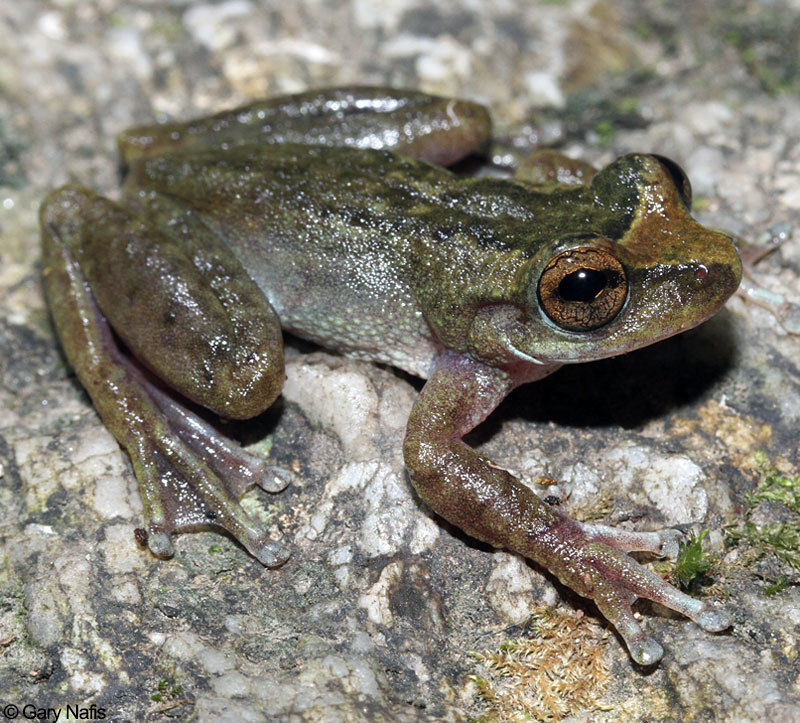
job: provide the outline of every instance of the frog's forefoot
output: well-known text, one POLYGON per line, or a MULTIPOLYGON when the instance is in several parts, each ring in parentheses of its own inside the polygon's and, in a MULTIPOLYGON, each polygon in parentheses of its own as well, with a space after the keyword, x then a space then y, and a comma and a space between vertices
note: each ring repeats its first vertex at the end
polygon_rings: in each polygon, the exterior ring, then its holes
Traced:
POLYGON ((552 528, 553 542, 558 538, 565 552, 564 559, 553 562, 547 566, 565 583, 581 594, 593 600, 602 614, 613 624, 625 642, 633 659, 641 665, 652 665, 661 659, 664 651, 659 643, 647 636, 637 621, 631 606, 638 598, 649 599, 686 616, 708 632, 720 632, 731 625, 730 615, 723 610, 713 608, 707 603, 688 596, 625 554, 632 551, 646 551, 664 554, 676 553, 681 534, 676 530, 665 530, 657 532, 630 532, 599 525, 579 524, 562 514, 561 522, 552 528))
POLYGON ((601 602, 598 598, 594 597, 598 607, 613 624, 623 639, 633 660, 639 664, 645 666, 657 663, 663 655, 663 648, 657 641, 647 635, 637 621, 628 602, 640 597, 657 601, 665 606, 680 612, 687 616, 707 632, 721 632, 731 625, 731 617, 726 611, 713 609, 706 604, 692 599, 665 583, 662 585, 655 584, 648 589, 641 588, 638 593, 611 598, 601 602))

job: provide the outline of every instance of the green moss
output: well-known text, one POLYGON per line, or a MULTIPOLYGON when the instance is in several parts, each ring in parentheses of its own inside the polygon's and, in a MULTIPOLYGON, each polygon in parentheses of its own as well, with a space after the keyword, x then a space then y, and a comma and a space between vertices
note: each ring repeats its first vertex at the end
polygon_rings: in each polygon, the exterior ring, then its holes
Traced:
POLYGON ((598 138, 598 144, 603 147, 609 147, 614 139, 615 131, 613 124, 607 120, 601 120, 596 123, 593 129, 598 138))
POLYGON ((665 577, 669 577, 674 584, 685 590, 691 590, 696 592, 703 586, 708 585, 711 581, 706 574, 718 561, 716 557, 703 549, 702 543, 709 531, 704 529, 699 535, 690 530, 686 539, 681 542, 678 554, 674 560, 665 560, 655 564, 654 568, 657 573, 665 577))
POLYGON ((784 504, 796 514, 800 514, 800 476, 788 477, 777 470, 768 468, 767 458, 764 452, 759 452, 754 456, 761 478, 755 491, 746 496, 749 505, 754 508, 761 500, 770 500, 784 504))
POLYGON ((620 98, 616 101, 615 106, 619 113, 624 116, 639 116, 640 114, 639 108, 640 104, 640 101, 638 97, 633 95, 628 95, 620 98))
POLYGON ((800 476, 790 477, 769 466, 767 458, 763 452, 758 452, 754 458, 760 477, 755 490, 745 496, 746 506, 743 520, 725 528, 726 539, 730 544, 743 547, 746 553, 745 562, 751 563, 770 555, 776 557, 796 570, 800 570, 800 476), (758 525, 751 519, 754 511, 763 501, 785 506, 781 521, 773 523, 758 525))
POLYGON ((773 596, 778 594, 784 590, 789 586, 789 580, 785 575, 781 575, 774 583, 769 583, 762 588, 762 591, 765 596, 773 596))
POLYGON ((708 535, 708 530, 703 530, 698 536, 693 532, 681 543, 672 574, 675 581, 685 590, 687 589, 707 572, 713 565, 715 561, 713 557, 702 549, 702 541, 708 535))
POLYGON ((735 544, 739 544, 743 542, 750 548, 749 561, 753 562, 769 555, 773 555, 793 568, 800 570, 800 522, 785 522, 759 526, 748 520, 741 528, 728 531, 728 540, 735 544))
POLYGON ((162 678, 156 685, 156 692, 149 697, 151 701, 158 703, 169 701, 175 701, 183 697, 183 689, 181 685, 162 678))

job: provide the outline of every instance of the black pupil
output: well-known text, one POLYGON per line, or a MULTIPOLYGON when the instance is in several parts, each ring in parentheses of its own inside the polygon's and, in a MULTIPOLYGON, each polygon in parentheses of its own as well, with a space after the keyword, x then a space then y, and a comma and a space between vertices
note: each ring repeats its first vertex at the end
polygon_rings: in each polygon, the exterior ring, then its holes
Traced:
POLYGON ((558 287, 558 292, 563 300, 573 302, 591 302, 603 291, 607 284, 607 279, 604 273, 595 269, 581 268, 568 274, 563 278, 558 287))

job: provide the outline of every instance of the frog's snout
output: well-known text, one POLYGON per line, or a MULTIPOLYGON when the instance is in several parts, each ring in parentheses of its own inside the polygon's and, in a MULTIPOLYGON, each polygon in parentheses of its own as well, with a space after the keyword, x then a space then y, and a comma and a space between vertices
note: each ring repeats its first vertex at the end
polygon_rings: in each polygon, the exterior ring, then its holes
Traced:
POLYGON ((704 310, 704 318, 708 318, 720 310, 725 303, 736 291, 741 281, 741 263, 736 255, 736 263, 703 262, 691 264, 687 274, 688 278, 683 283, 685 294, 681 294, 681 298, 690 299, 689 303, 704 310))
POLYGON ((674 235, 670 254, 665 255, 667 260, 654 265, 649 273, 646 269, 640 282, 644 289, 663 283, 665 292, 669 291, 665 307, 673 317, 690 316, 697 318, 695 323, 688 324, 686 328, 708 318, 718 311, 739 286, 742 275, 742 264, 732 238, 724 232, 710 230, 692 221, 689 227, 674 235), (663 263, 662 271, 657 269, 663 263))
POLYGON ((712 251, 707 254, 707 258, 694 262, 693 267, 694 278, 696 283, 714 291, 722 300, 720 305, 738 289, 742 276, 742 263, 731 236, 722 232, 716 232, 716 243, 711 247, 712 251))
POLYGON ((736 254, 736 263, 732 264, 726 263, 698 263, 693 265, 692 269, 694 276, 695 283, 710 289, 727 298, 735 292, 741 282, 742 274, 741 262, 736 254))

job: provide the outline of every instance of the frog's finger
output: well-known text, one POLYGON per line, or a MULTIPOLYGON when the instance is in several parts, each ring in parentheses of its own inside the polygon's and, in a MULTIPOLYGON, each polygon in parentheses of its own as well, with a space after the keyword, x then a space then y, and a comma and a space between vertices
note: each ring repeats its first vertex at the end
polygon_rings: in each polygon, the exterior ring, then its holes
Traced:
POLYGON ((154 385, 147 383, 147 389, 169 421, 171 429, 200 457, 204 460, 237 499, 252 486, 256 485, 273 494, 281 491, 292 482, 292 472, 268 463, 265 459, 249 453, 231 439, 222 435, 214 427, 154 385))
POLYGON ((637 596, 649 599, 684 615, 708 632, 720 632, 731 626, 732 622, 731 616, 726 610, 713 607, 707 603, 688 596, 659 577, 639 565, 632 560, 627 560, 629 564, 635 565, 644 573, 648 573, 645 584, 633 590, 637 596))
POLYGON ((624 530, 608 526, 584 523, 578 523, 588 540, 599 542, 625 552, 640 551, 650 552, 670 558, 677 557, 680 542, 683 538, 683 534, 679 531, 674 529, 667 529, 641 532, 624 530))
POLYGON ((142 126, 125 131, 118 139, 120 151, 126 163, 176 150, 214 149, 257 144, 293 144, 352 147, 394 151, 439 165, 448 165, 478 149, 488 140, 491 124, 488 112, 483 106, 467 101, 450 99, 410 90, 355 86, 312 91, 263 100, 193 121, 142 126))
POLYGON ((645 666, 653 665, 662 659, 664 651, 663 647, 653 638, 648 636, 637 622, 629 604, 623 600, 617 600, 615 604, 610 604, 601 596, 595 599, 599 610, 613 625, 623 639, 633 660, 639 664, 645 666))

